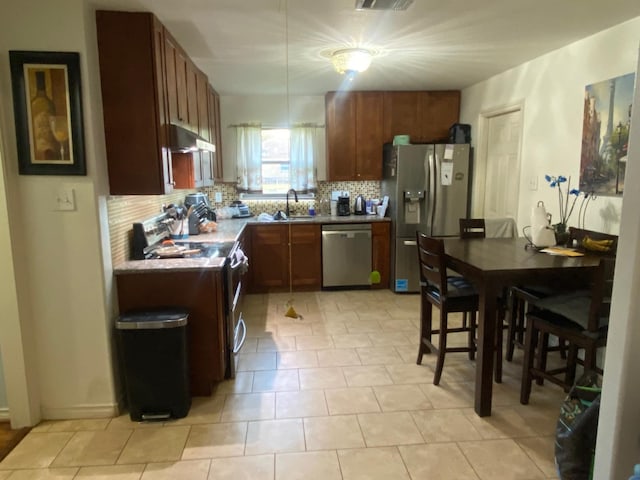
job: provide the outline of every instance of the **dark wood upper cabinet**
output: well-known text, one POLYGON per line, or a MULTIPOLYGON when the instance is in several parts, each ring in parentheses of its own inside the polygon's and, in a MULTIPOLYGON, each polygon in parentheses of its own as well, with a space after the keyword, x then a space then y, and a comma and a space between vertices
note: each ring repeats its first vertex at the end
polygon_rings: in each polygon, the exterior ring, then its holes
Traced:
POLYGON ((410 135, 411 141, 415 141, 420 135, 420 127, 419 100, 420 92, 414 91, 408 91, 406 92, 384 92, 384 141, 388 142, 392 141, 394 136, 399 135, 410 135))
POLYGON ((168 115, 164 47, 164 28, 152 13, 97 11, 96 16, 104 122, 110 189, 111 194, 164 194, 173 191, 173 182, 170 154, 168 147, 168 115))
POLYGON ((221 131, 220 110, 220 103, 218 94, 211 85, 208 85, 207 93, 208 91, 207 100, 209 116, 210 136, 210 140, 216 147, 215 153, 212 157, 212 178, 218 180, 222 180, 223 176, 222 159, 221 131))
POLYGON ((378 92, 355 92, 356 104, 356 123, 355 127, 356 139, 355 174, 357 180, 380 180, 382 176, 382 147, 384 142, 383 133, 383 96, 378 92))
POLYGON ((420 109, 421 141, 426 142, 446 142, 449 135, 449 128, 455 123, 459 122, 460 98, 460 91, 431 91, 429 92, 421 92, 419 100, 420 109))
POLYGON ((415 91, 399 92, 384 92, 384 142, 392 142, 395 135, 409 135, 412 143, 437 143, 447 141, 449 128, 459 120, 460 91, 415 91))
POLYGON ((215 168, 222 169, 218 165, 219 153, 170 154, 169 145, 169 123, 177 124, 216 144, 217 153, 221 150, 220 137, 213 141, 211 124, 219 124, 219 110, 209 110, 209 86, 207 76, 197 68, 180 46, 152 13, 142 12, 96 11, 96 17, 107 156, 111 194, 166 194, 177 188, 194 188, 213 184, 215 168))
POLYGON ((356 134, 355 136, 356 108, 355 97, 349 93, 339 92, 328 92, 325 98, 326 124, 327 153, 328 165, 328 180, 333 181, 355 180, 356 134))
POLYGON ((382 176, 382 149, 385 142, 392 142, 395 135, 409 135, 412 143, 446 142, 450 126, 459 120, 460 91, 396 91, 381 92, 367 91, 355 92, 328 92, 325 97, 328 179, 332 181, 367 180, 380 180, 382 176))
POLYGON ((325 96, 328 167, 328 179, 332 181, 378 180, 382 178, 383 113, 383 97, 381 92, 330 92, 325 96))

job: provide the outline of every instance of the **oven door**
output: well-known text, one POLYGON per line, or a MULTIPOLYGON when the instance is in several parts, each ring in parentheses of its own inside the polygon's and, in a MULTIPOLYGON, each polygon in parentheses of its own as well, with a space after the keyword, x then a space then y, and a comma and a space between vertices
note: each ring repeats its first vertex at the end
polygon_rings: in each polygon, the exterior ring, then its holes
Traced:
POLYGON ((242 279, 248 268, 248 260, 240 248, 236 244, 230 253, 227 268, 227 278, 228 306, 226 327, 228 338, 227 345, 229 370, 228 371, 228 378, 235 378, 235 375, 237 367, 238 355, 246 339, 247 330, 242 311, 242 296, 243 292, 242 283, 242 279))

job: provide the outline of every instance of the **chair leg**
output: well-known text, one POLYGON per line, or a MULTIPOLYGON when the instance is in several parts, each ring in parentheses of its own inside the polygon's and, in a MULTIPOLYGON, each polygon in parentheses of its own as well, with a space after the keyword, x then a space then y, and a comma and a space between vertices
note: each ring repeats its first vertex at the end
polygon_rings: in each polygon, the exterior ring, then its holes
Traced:
POLYGON ((470 317, 468 339, 468 345, 469 351, 468 355, 469 359, 473 361, 475 359, 476 343, 477 323, 476 316, 476 312, 470 312, 470 317))
POLYGON ((447 330, 448 332, 447 314, 442 312, 445 310, 441 308, 440 311, 440 321, 439 348, 433 384, 435 385, 439 385, 440 380, 444 364, 445 354, 447 346, 447 330))
POLYGON ((565 379, 565 391, 568 392, 573 385, 575 380, 577 361, 578 349, 576 345, 570 343, 568 347, 568 352, 567 357, 565 379))
POLYGON ((531 370, 534 363, 534 352, 537 341, 538 333, 532 324, 535 322, 530 322, 525 333, 525 343, 522 378, 521 384, 520 403, 525 405, 528 404, 531 392, 533 376, 531 370))
POLYGON ((497 325, 496 325, 495 348, 495 367, 494 374, 496 383, 502 383, 502 371, 503 353, 504 319, 504 310, 500 310, 498 313, 497 325))
POLYGON ((462 321, 462 326, 463 328, 467 328, 468 322, 467 316, 467 312, 463 312, 462 321))
POLYGON ((508 318, 507 349, 505 357, 507 361, 512 362, 515 346, 517 326, 518 317, 517 316, 517 311, 519 300, 513 295, 511 306, 507 314, 508 318))
POLYGON ((423 294, 421 301, 421 306, 420 315, 421 319, 420 326, 420 332, 419 349, 416 362, 419 366, 421 364, 423 355, 425 354, 431 353, 431 350, 423 340, 424 339, 431 341, 432 335, 432 304, 426 300, 423 294))
MULTIPOLYGON (((537 360, 537 368, 541 371, 546 371, 547 360, 548 356, 549 334, 545 333, 538 337, 537 360)), ((544 378, 540 376, 536 378, 536 385, 544 385, 544 378)))

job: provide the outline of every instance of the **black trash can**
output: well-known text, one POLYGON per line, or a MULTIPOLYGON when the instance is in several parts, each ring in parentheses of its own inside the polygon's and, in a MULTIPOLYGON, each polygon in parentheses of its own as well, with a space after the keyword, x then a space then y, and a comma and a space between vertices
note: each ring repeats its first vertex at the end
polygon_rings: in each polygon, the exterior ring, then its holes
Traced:
POLYGON ((152 420, 164 420, 170 418, 181 418, 187 415, 191 405, 188 363, 187 330, 188 312, 180 309, 164 309, 160 310, 139 311, 122 314, 116 323, 120 352, 131 419, 135 421, 152 420))

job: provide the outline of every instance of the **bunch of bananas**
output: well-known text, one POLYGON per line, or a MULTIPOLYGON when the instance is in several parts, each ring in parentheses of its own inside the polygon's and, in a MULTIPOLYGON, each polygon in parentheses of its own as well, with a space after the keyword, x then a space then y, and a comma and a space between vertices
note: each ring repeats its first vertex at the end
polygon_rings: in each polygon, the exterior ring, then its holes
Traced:
POLYGON ((582 241, 582 246, 587 250, 598 252, 609 252, 614 243, 612 239, 595 240, 589 237, 590 236, 585 236, 582 241))

